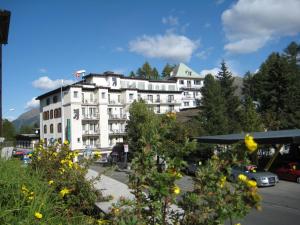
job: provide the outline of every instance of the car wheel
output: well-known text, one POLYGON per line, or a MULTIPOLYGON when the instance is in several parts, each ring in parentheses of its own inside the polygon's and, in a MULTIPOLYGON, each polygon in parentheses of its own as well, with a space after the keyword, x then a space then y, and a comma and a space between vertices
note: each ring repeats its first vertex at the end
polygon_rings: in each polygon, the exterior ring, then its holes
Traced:
POLYGON ((296 181, 299 185, 300 183, 300 177, 297 177, 296 181))

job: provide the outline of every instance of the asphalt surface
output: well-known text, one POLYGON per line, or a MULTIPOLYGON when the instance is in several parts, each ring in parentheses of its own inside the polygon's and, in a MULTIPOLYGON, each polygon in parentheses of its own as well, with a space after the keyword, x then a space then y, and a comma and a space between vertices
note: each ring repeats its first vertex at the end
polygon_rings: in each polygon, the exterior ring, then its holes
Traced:
MULTIPOLYGON (((243 219, 234 221, 234 224, 239 222, 243 225, 296 225, 300 224, 300 184, 295 183, 281 180, 276 186, 272 187, 259 188, 259 192, 263 198, 262 203, 262 211, 253 210, 243 219)), ((104 172, 106 169, 105 175, 106 175, 123 183, 128 184, 128 172, 121 171, 117 171, 112 169, 107 169, 110 167, 93 166, 90 168, 99 172, 104 172)), ((183 193, 187 191, 191 191, 193 188, 193 182, 192 178, 188 176, 185 176, 176 183, 181 189, 183 193)))

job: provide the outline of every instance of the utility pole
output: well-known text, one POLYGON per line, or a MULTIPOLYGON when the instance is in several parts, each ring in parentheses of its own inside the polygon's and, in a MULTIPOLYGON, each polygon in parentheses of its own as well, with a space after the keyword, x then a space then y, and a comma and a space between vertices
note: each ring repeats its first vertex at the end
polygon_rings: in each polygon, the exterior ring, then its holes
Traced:
POLYGON ((11 15, 10 11, 0 9, 0 136, 1 138, 3 134, 2 117, 2 44, 7 44, 9 28, 10 19, 10 15, 11 15))

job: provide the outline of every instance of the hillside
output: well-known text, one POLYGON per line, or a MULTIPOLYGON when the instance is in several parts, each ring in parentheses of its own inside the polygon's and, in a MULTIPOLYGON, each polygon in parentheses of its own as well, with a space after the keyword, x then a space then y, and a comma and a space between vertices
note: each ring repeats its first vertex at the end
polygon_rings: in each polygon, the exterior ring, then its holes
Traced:
POLYGON ((39 108, 34 108, 20 115, 17 119, 12 122, 15 127, 16 130, 19 130, 22 125, 34 125, 35 123, 39 124, 39 108))

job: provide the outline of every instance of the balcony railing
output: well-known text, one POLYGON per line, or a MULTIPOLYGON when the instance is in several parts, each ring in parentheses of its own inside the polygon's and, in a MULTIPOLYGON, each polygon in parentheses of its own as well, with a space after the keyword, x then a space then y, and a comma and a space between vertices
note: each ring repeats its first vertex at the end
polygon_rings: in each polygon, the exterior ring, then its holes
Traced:
POLYGON ((98 120, 99 118, 99 114, 83 114, 82 117, 83 120, 98 120))
POLYGON ((95 99, 92 101, 86 99, 82 99, 82 105, 97 105, 98 104, 98 100, 95 99))
POLYGON ((126 133, 125 129, 115 129, 113 130, 109 130, 109 135, 123 135, 121 136, 126 135, 126 133))
POLYGON ((99 136, 100 133, 99 130, 83 130, 82 135, 85 136, 99 136))
POLYGON ((108 105, 123 105, 123 103, 121 102, 116 101, 112 100, 111 99, 108 103, 108 105))
POLYGON ((109 114, 109 120, 127 120, 127 114, 109 114))

